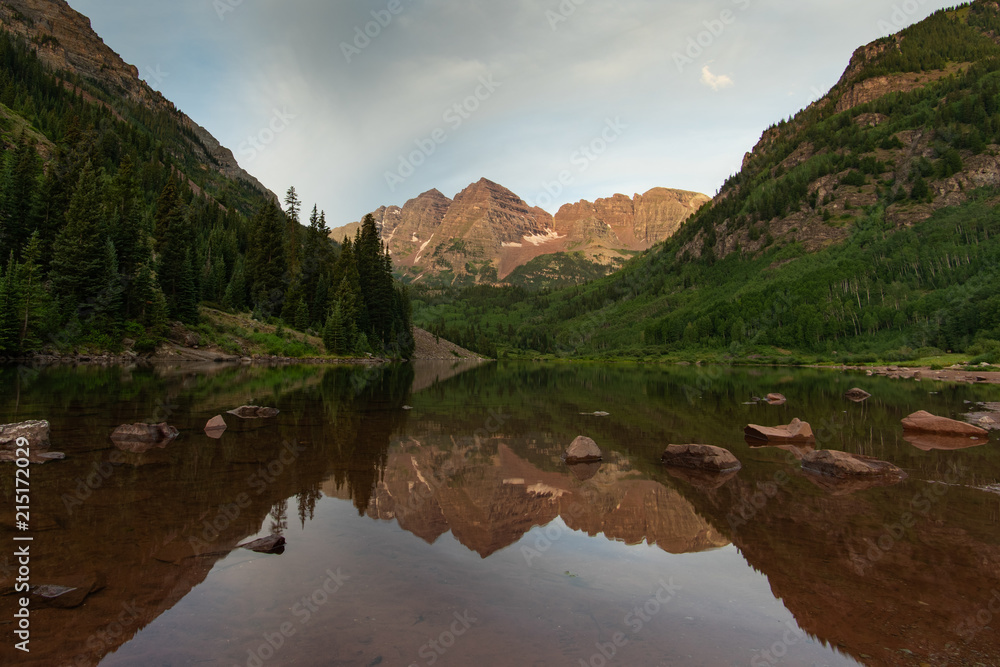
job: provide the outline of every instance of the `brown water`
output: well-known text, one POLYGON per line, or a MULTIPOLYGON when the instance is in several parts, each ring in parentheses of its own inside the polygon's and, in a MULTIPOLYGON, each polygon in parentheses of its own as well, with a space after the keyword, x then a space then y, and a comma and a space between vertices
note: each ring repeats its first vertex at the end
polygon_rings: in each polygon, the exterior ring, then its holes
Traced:
POLYGON ((234 368, 207 373, 175 369, 0 369, 0 423, 42 418, 51 420, 53 448, 67 453, 68 459, 31 468, 32 583, 95 588, 80 607, 32 609, 30 655, 13 650, 13 465, 0 468, 0 631, 0 665, 358 665, 594 665, 1000 665, 1000 647, 993 616, 1000 611, 1000 456, 995 442, 957 451, 924 450, 905 440, 898 420, 919 408, 954 418, 1000 398, 998 388, 895 381, 819 371, 642 368, 635 366, 493 364, 474 368, 234 368), (802 474, 794 450, 748 447, 741 434, 747 422, 775 425, 795 417, 812 422, 822 446, 871 455, 903 466, 910 478, 893 487, 843 488, 802 474), (664 471, 657 461, 666 444, 692 442, 726 446, 745 464, 739 475, 721 481, 664 471), (122 452, 108 438, 115 425, 165 420, 182 430, 178 441, 144 453, 122 452), (219 441, 201 432, 208 418, 247 403, 280 408, 277 419, 250 421, 225 415, 229 428, 219 441), (558 455, 580 433, 594 438, 607 454, 601 467, 569 470, 558 455), (235 546, 276 531, 288 539, 284 554, 262 555, 235 546), (743 404, 772 390, 789 396, 782 407, 743 404), (854 385, 875 395, 862 405, 841 398, 854 385))

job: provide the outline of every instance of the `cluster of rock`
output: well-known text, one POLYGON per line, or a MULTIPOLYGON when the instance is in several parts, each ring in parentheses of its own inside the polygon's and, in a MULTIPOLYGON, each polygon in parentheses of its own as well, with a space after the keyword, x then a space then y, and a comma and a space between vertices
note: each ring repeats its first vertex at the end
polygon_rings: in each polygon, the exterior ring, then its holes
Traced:
MULTIPOLYGON (((833 492, 850 492, 875 485, 894 484, 907 478, 906 473, 893 464, 870 457, 836 450, 813 450, 808 447, 817 441, 810 424, 795 417, 788 425, 766 426, 751 424, 744 428, 745 440, 752 446, 794 447, 801 462, 801 468, 806 473, 822 477, 817 483, 833 492)), ((727 449, 705 444, 668 445, 660 460, 667 467, 689 471, 682 475, 696 485, 714 487, 723 485, 743 467, 738 458, 727 449)), ((954 449, 988 443, 989 433, 985 428, 919 411, 903 419, 904 437, 914 445, 926 449, 954 449)), ((599 466, 603 455, 595 440, 585 436, 578 436, 564 454, 564 461, 573 467, 587 464, 599 466)), ((871 394, 859 388, 853 388, 844 395, 849 401, 862 402, 871 398, 871 394)), ((773 394, 759 401, 782 404, 787 400, 784 396, 773 394)))

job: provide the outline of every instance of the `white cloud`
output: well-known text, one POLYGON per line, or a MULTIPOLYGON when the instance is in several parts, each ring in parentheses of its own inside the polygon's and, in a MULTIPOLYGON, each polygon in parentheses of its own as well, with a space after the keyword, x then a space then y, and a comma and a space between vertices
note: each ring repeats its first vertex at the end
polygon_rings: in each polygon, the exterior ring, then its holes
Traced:
POLYGON ((707 63, 702 69, 702 82, 716 91, 725 88, 733 86, 734 84, 733 80, 728 75, 715 75, 710 71, 710 67, 707 63))

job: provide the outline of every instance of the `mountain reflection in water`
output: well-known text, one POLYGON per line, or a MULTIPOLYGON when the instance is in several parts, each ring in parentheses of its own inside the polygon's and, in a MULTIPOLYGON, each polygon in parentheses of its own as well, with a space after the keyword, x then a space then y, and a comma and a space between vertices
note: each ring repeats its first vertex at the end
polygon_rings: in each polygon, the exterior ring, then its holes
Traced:
MULTIPOLYGON (((1000 481, 996 443, 960 450, 926 448, 905 441, 898 420, 919 408, 954 418, 997 396, 994 387, 921 384, 811 371, 490 364, 476 367, 296 368, 227 368, 208 373, 171 369, 51 369, 34 376, 2 369, 1 422, 50 419, 53 446, 68 459, 32 468, 32 585, 63 585, 91 593, 76 607, 33 606, 30 655, 0 646, 3 664, 54 665, 284 665, 581 665, 874 664, 991 664, 1000 653, 991 610, 1000 600, 1000 496, 986 490, 1000 481), (820 446, 891 460, 910 475, 894 486, 842 485, 800 473, 797 450, 750 446, 742 440, 743 425, 788 423, 795 416, 813 423, 820 446), (689 441, 727 447, 743 461, 744 470, 721 478, 662 468, 658 462, 665 445, 689 441), (139 453, 118 451, 107 436, 121 423, 168 420, 182 435, 166 447, 139 453), (207 419, 243 404, 271 405, 282 411, 274 420, 241 420, 226 414, 229 429, 216 441, 201 432, 207 419), (559 457, 575 435, 592 436, 606 453, 601 465, 567 468, 559 457), (283 555, 262 555, 235 547, 275 531, 289 540, 283 555), (779 390, 790 399, 784 406, 745 405, 749 397, 779 390), (843 392, 858 384, 874 395, 863 405, 843 400, 843 392)), ((0 624, 12 629, 14 569, 8 549, 0 561, 0 624)), ((3 474, 2 540, 13 537, 13 475, 3 474)))

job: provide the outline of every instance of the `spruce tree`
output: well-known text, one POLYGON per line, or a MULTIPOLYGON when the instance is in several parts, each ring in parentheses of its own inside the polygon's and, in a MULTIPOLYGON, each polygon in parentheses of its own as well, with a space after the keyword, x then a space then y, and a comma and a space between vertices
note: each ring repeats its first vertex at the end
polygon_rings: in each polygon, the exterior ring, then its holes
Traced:
POLYGON ((107 284, 108 269, 107 236, 101 209, 101 200, 97 176, 91 164, 87 163, 82 172, 66 213, 66 225, 56 239, 51 266, 51 278, 55 295, 61 300, 64 315, 68 316, 80 305, 96 303, 101 291, 107 284))
POLYGON ((280 314, 283 303, 287 264, 283 239, 284 235, 283 214, 273 202, 268 202, 257 214, 251 224, 250 246, 247 253, 246 272, 250 287, 251 297, 255 310, 259 309, 265 317, 280 314))

